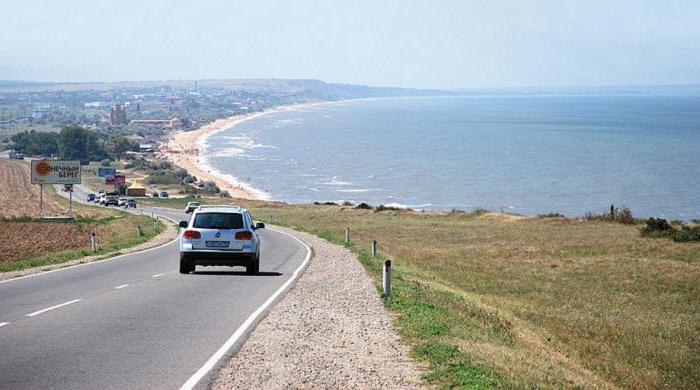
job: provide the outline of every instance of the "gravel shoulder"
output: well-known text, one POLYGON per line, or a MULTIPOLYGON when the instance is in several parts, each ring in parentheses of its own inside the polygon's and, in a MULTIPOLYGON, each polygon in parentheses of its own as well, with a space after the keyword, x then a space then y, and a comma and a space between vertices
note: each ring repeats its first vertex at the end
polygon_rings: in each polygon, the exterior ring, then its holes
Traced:
POLYGON ((390 314, 385 309, 372 282, 360 263, 350 251, 312 235, 287 229, 277 228, 297 236, 313 248, 314 255, 305 271, 295 285, 255 328, 239 351, 224 364, 210 386, 214 389, 249 388, 420 388, 420 371, 408 357, 407 350, 392 327, 390 314))

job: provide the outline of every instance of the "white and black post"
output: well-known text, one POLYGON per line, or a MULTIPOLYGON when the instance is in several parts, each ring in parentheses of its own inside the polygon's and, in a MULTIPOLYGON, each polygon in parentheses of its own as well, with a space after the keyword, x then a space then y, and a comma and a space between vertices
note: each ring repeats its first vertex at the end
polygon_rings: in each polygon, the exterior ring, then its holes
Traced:
POLYGON ((388 299, 391 295, 391 260, 387 259, 384 263, 383 270, 383 287, 384 297, 388 299))
POLYGON ((96 232, 93 231, 91 234, 91 241, 92 251, 95 252, 97 251, 97 247, 96 232))
POLYGON ((377 241, 375 240, 373 240, 371 246, 371 253, 372 257, 376 257, 377 253, 377 241))
POLYGON ((348 227, 346 227, 345 241, 346 243, 350 243, 351 236, 350 233, 350 228, 348 227))

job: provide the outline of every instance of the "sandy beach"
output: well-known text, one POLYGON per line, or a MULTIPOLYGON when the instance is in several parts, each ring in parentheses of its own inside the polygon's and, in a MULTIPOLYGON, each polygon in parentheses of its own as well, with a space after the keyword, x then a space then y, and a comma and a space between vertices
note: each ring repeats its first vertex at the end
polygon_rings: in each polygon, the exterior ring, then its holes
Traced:
POLYGON ((185 169, 200 180, 215 182, 222 191, 227 191, 233 198, 252 199, 267 199, 265 192, 252 187, 237 180, 233 176, 219 174, 203 163, 202 150, 203 141, 209 136, 229 128, 239 123, 271 113, 297 109, 318 103, 298 104, 281 106, 259 112, 233 116, 217 120, 192 131, 179 131, 171 133, 167 143, 161 150, 165 157, 176 165, 185 169))

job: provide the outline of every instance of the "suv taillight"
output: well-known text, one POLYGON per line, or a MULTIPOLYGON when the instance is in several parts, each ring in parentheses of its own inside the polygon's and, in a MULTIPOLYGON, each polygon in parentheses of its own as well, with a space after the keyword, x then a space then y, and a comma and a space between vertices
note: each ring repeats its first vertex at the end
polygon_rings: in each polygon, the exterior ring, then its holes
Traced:
POLYGON ((183 238, 188 239, 199 239, 201 238, 201 234, 199 231, 193 230, 185 230, 183 234, 183 238))
POLYGON ((252 240, 253 238, 253 233, 249 231, 240 231, 235 234, 235 240, 252 240))

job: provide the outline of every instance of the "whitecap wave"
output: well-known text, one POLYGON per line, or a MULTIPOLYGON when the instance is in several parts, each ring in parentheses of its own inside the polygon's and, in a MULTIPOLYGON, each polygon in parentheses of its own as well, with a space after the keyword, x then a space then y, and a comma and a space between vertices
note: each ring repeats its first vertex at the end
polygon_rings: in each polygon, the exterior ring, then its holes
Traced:
POLYGON ((322 183, 324 184, 334 186, 343 186, 352 185, 353 183, 346 181, 342 180, 341 176, 333 176, 331 180, 328 182, 322 183))
POLYGON ((334 192, 343 193, 363 193, 368 192, 371 190, 369 189, 335 189, 334 192))

